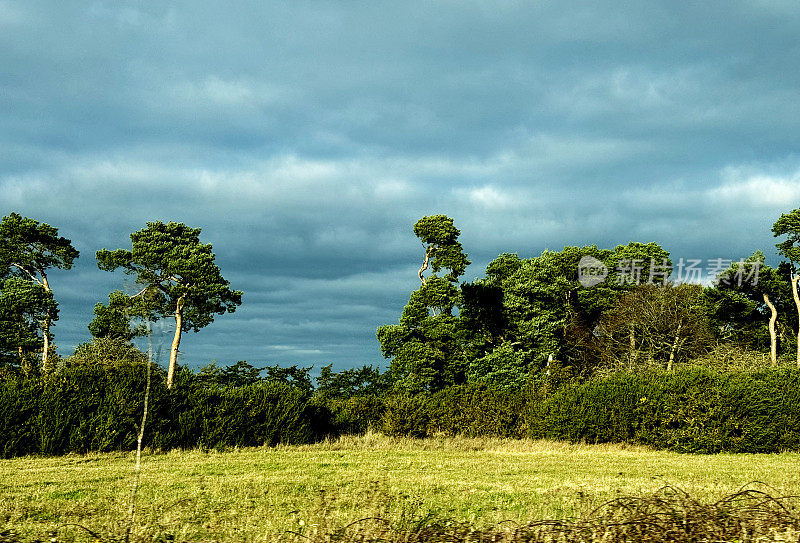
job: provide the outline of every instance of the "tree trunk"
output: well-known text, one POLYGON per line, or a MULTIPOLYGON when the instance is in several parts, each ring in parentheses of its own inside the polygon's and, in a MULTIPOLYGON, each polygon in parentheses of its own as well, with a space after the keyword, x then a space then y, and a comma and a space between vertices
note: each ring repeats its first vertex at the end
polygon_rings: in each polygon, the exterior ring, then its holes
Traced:
POLYGON ((43 374, 47 374, 51 371, 50 364, 50 360, 48 355, 50 347, 49 340, 49 335, 50 321, 49 316, 45 320, 42 324, 43 334, 43 343, 42 366, 42 370, 43 374))
POLYGON ((175 315, 176 328, 171 348, 169 366, 168 365, 167 388, 171 389, 173 383, 175 370, 177 365, 177 356, 180 343, 182 328, 182 311, 184 302, 184 298, 182 297, 177 300, 175 315))
POLYGON ((432 245, 426 248, 423 262, 418 272, 418 276, 420 280, 423 285, 426 283, 426 279, 423 275, 424 271, 425 271, 429 268, 430 253, 432 249, 432 245))
POLYGON ((680 336, 680 332, 682 327, 682 322, 679 322, 676 333, 673 343, 671 347, 669 358, 667 366, 667 370, 670 371, 673 369, 673 365, 676 353, 679 343, 680 336))
POLYGON ((796 359, 797 367, 800 368, 800 297, 798 294, 798 281, 800 281, 800 274, 793 276, 795 275, 790 276, 791 280, 793 296, 798 313, 798 321, 797 344, 797 352, 796 359))
MULTIPOLYGON (((43 335, 42 374, 48 374, 52 370, 49 355, 50 344, 49 341, 49 332, 51 324, 51 317, 49 309, 45 315, 45 319, 42 323, 43 335)), ((46 276, 43 274, 42 285, 47 292, 51 292, 46 276)))
POLYGON ((777 365, 777 342, 775 326, 777 319, 777 311, 774 305, 770 301, 767 293, 763 293, 763 297, 764 301, 771 311, 771 316, 769 322, 769 330, 771 341, 771 347, 770 351, 771 361, 772 365, 777 365))
POLYGON ((630 364, 632 368, 635 364, 637 359, 636 343, 635 340, 634 329, 632 325, 629 332, 630 354, 630 364))

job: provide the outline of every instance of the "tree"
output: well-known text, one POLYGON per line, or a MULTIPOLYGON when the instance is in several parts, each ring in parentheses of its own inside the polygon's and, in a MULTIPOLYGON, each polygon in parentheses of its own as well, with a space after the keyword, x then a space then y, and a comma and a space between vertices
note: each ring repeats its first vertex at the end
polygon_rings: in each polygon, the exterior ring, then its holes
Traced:
POLYGON ((94 338, 116 338, 129 341, 137 337, 142 337, 148 335, 146 324, 132 325, 132 317, 148 317, 147 301, 143 296, 133 297, 127 295, 121 291, 117 290, 109 294, 109 301, 108 306, 98 302, 94 308, 95 319, 87 326, 94 338))
POLYGON ((763 332, 765 319, 767 323, 771 360, 773 364, 777 364, 778 336, 777 325, 785 322, 778 319, 787 314, 790 288, 789 282, 782 278, 786 266, 782 265, 776 270, 764 263, 764 254, 760 251, 755 251, 751 256, 740 262, 734 262, 716 278, 713 287, 705 289, 704 295, 709 311, 709 316, 720 331, 725 331, 739 342, 763 347, 767 336, 763 332))
MULTIPOLYGON (((52 291, 47 274, 51 268, 70 269, 79 252, 72 245, 69 239, 58 236, 58 230, 50 225, 22 216, 16 213, 11 213, 0 222, 0 277, 16 276, 39 286, 52 297, 52 291)), ((40 322, 42 343, 42 371, 47 374, 52 368, 50 355, 51 325, 57 318, 55 300, 45 302, 40 295, 36 297, 44 304, 39 306, 44 309, 40 322)))
POLYGON ((421 241, 425 247, 423 263, 418 273, 419 278, 422 283, 426 283, 426 279, 422 274, 430 267, 434 274, 445 268, 450 269, 443 279, 455 284, 470 263, 458 239, 460 232, 455 226, 451 218, 441 214, 423 217, 414 224, 414 233, 421 241))
POLYGON ((410 391, 434 391, 446 386, 464 382, 466 362, 460 339, 459 319, 454 313, 461 300, 457 281, 470 263, 458 239, 460 232, 455 226, 452 219, 444 215, 425 216, 414 224, 414 232, 424 246, 423 264, 417 273, 421 283, 420 288, 412 293, 397 325, 386 325, 378 328, 377 335, 384 356, 392 359, 389 371, 398 387, 410 391), (443 270, 447 270, 443 277, 436 275, 443 270), (423 275, 430 269, 432 273, 427 276, 423 275))
POLYGON ((671 270, 669 253, 656 244, 632 242, 611 250, 598 248, 594 245, 582 247, 567 246, 560 252, 545 250, 540 256, 522 260, 515 255, 504 253, 487 266, 486 278, 462 287, 464 299, 462 314, 474 352, 471 373, 476 380, 488 375, 502 375, 505 381, 522 382, 522 374, 543 370, 550 360, 555 358, 581 371, 587 370, 598 361, 595 355, 597 339, 593 333, 602 315, 613 307, 621 295, 644 282, 663 283, 671 270), (586 267, 596 268, 596 280, 586 282, 583 274, 586 267))
POLYGON ((105 367, 127 365, 140 365, 147 364, 149 359, 147 354, 128 341, 120 337, 107 336, 103 337, 94 337, 91 342, 85 342, 78 345, 72 355, 66 358, 67 366, 80 366, 105 367))
POLYGON ((355 396, 377 395, 386 391, 386 383, 385 374, 381 374, 380 369, 371 365, 364 365, 358 368, 347 369, 340 372, 332 372, 332 363, 322 367, 317 382, 316 392, 321 396, 329 398, 347 398, 355 396))
POLYGON ((12 361, 19 365, 25 374, 30 374, 33 369, 30 363, 30 353, 41 349, 44 343, 41 323, 49 316, 54 321, 58 316, 58 309, 51 292, 45 290, 42 285, 17 277, 12 276, 3 281, 0 287, 0 358, 12 361))
POLYGON ((637 363, 641 354, 646 355, 648 361, 664 363, 667 370, 672 370, 675 363, 705 352, 710 346, 712 341, 701 286, 693 284, 669 284, 659 285, 649 283, 639 286, 621 296, 614 308, 603 315, 595 332, 602 342, 601 352, 605 361, 614 365, 623 364, 633 366, 637 363))
POLYGON ((182 332, 197 331, 213 322, 215 314, 232 313, 241 302, 242 292, 231 290, 216 264, 211 244, 201 244, 199 237, 201 229, 188 227, 181 223, 147 222, 147 227, 131 234, 132 250, 119 249, 111 251, 104 249, 97 252, 98 268, 111 271, 121 268, 128 274, 136 275, 136 282, 144 287, 132 297, 147 296, 147 309, 162 317, 169 316, 175 318, 175 331, 170 353, 167 381, 167 387, 171 388, 174 378, 182 332))
POLYGON ((798 294, 798 283, 800 280, 800 274, 798 268, 800 265, 800 207, 788 213, 782 214, 772 227, 774 237, 783 236, 787 236, 783 242, 776 244, 779 252, 791 262, 791 267, 789 273, 789 278, 791 282, 792 292, 798 316, 796 364, 800 368, 800 297, 798 294))

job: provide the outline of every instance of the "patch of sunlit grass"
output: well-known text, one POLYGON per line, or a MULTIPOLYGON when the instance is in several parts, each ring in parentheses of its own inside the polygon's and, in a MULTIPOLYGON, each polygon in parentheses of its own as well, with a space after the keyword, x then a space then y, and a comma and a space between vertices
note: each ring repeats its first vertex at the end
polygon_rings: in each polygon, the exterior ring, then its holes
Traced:
MULTIPOLYGON (((800 455, 793 453, 769 455, 685 455, 625 445, 590 445, 526 440, 438 437, 423 440, 374 435, 348 436, 312 445, 241 449, 223 452, 195 450, 144 454, 136 517, 130 536, 152 538, 159 534, 170 534, 181 540, 271 540, 292 532, 308 534, 312 524, 342 527, 369 514, 403 527, 426 518, 451 519, 480 529, 507 521, 522 525, 534 519, 575 519, 605 502, 623 496, 648 496, 665 485, 676 486, 701 502, 714 502, 738 491, 746 484, 756 480, 775 488, 773 495, 800 494, 800 473, 796 468, 800 455)), ((61 539, 87 540, 82 528, 64 525, 79 524, 97 533, 124 533, 133 476, 134 455, 117 453, 51 458, 20 458, 0 461, 0 527, 13 526, 23 537, 43 537, 56 528, 61 539)))

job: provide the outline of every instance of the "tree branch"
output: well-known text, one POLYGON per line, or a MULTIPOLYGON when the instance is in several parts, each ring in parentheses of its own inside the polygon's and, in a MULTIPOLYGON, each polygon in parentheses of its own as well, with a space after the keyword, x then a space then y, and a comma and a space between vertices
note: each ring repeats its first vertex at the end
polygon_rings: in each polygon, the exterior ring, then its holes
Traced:
POLYGON ((20 265, 12 262, 11 266, 16 268, 22 271, 28 275, 33 281, 41 285, 42 283, 43 282, 27 269, 20 265))
POLYGON ((134 298, 139 296, 145 293, 150 287, 150 285, 148 285, 135 294, 128 297, 133 298, 134 298))
POLYGON ((423 272, 428 269, 430 256, 430 252, 433 246, 428 246, 426 249, 423 263, 421 267, 418 272, 418 276, 421 282, 424 284, 427 282, 423 275, 423 272))

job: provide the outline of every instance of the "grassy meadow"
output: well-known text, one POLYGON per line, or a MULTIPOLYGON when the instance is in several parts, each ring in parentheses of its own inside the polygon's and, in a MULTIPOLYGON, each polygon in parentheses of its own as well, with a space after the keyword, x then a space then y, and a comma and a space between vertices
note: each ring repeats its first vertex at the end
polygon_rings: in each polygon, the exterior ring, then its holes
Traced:
MULTIPOLYGON (((702 502, 712 502, 741 489, 745 485, 779 495, 800 494, 800 455, 793 453, 766 455, 687 455, 622 445, 575 445, 542 441, 460 438, 402 439, 369 434, 302 446, 285 446, 219 451, 194 450, 144 454, 132 535, 133 539, 259 541, 325 533, 366 517, 380 517, 399 529, 410 528, 432 517, 463 521, 480 528, 525 523, 536 519, 580 517, 604 502, 619 496, 651 494, 664 485, 677 486, 702 502)), ((135 458, 134 453, 111 453, 44 458, 28 457, 0 461, 0 531, 13 527, 20 538, 50 537, 56 529, 58 541, 87 541, 86 528, 106 538, 124 533, 128 524, 135 458)))

